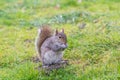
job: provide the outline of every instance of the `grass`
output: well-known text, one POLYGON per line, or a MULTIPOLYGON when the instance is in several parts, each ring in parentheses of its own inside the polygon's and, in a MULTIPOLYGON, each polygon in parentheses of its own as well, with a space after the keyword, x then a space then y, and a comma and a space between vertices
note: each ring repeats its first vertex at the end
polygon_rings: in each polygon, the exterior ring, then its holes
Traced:
POLYGON ((71 0, 67 1, 63 0, 53 0, 49 1, 45 0, 44 1, 40 0, 34 0, 36 1, 30 0, 22 0, 18 1, 14 0, 2 0, 4 1, 0 1, 0 80, 120 80, 120 21, 120 7, 119 9, 120 1, 118 0, 84 0, 80 3, 75 0, 71 0), (42 64, 40 63, 35 63, 29 60, 26 60, 36 55, 35 49, 34 46, 34 41, 37 34, 37 28, 43 24, 47 24, 51 25, 55 30, 56 28, 60 29, 64 28, 66 33, 68 37, 68 43, 69 47, 65 50, 64 55, 64 59, 68 59, 70 63, 71 64, 63 69, 55 70, 51 72, 50 71, 50 75, 47 75, 42 71, 35 69, 38 66, 42 64), (87 24, 84 28, 81 24, 87 24), (83 27, 82 29, 81 26, 83 27))

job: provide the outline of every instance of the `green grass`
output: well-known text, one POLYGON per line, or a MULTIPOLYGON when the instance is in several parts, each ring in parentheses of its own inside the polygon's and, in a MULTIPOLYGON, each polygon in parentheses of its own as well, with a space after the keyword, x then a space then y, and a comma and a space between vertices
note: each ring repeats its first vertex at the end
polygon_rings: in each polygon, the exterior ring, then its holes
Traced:
POLYGON ((18 0, 20 1, 14 0, 4 0, 0 1, 0 80, 120 80, 120 7, 119 9, 120 1, 118 0, 83 0, 82 3, 78 3, 77 0, 50 0, 52 1, 44 0, 18 0), (64 55, 64 59, 70 60, 69 61, 70 65, 67 66, 63 69, 55 70, 53 71, 48 75, 45 74, 44 71, 40 71, 36 69, 35 68, 42 64, 40 63, 35 63, 29 60, 26 60, 36 55, 34 44, 34 41, 36 37, 38 27, 42 25, 43 24, 47 24, 51 25, 55 30, 56 28, 60 29, 64 28, 66 33, 68 37, 68 43, 69 47, 65 50, 64 55), (83 29, 80 27, 84 22, 86 25, 83 29))

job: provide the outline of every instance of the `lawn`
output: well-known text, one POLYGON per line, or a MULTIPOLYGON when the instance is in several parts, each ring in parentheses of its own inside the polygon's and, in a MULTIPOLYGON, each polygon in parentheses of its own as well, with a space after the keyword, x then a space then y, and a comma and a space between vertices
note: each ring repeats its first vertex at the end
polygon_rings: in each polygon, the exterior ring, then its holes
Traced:
POLYGON ((0 80, 120 80, 120 6, 120 0, 82 0, 82 2, 78 2, 81 0, 1 0, 0 3, 0 80), (44 71, 41 71, 35 68, 42 64, 40 63, 35 63, 29 59, 37 55, 36 54, 34 43, 35 39, 37 35, 37 29, 44 24, 48 24, 54 29, 60 29, 64 28, 66 34, 68 38, 68 48, 64 52, 64 59, 69 60, 69 65, 64 68, 59 69, 51 71, 48 76, 44 71))

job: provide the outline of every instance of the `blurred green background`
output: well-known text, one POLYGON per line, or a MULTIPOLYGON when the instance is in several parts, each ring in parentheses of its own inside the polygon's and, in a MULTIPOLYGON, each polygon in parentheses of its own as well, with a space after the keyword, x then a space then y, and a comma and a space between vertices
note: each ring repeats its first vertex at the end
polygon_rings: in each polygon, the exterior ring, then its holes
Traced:
POLYGON ((0 0, 0 80, 120 80, 120 6, 120 0, 0 0), (37 35, 37 29, 44 24, 48 24, 54 29, 58 28, 59 30, 64 28, 66 33, 68 37, 68 43, 69 47, 65 50, 64 55, 64 59, 69 60, 69 65, 64 68, 57 70, 52 71, 48 76, 42 71, 35 69, 35 68, 42 64, 40 63, 35 63, 30 60, 32 57, 36 55, 34 44, 35 39, 37 35))

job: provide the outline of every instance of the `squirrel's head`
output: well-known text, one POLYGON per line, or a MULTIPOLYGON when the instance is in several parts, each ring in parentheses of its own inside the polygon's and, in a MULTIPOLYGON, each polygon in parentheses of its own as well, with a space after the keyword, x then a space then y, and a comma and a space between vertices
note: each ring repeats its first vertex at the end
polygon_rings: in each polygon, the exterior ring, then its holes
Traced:
POLYGON ((63 28, 60 32, 57 30, 55 31, 55 35, 57 38, 57 39, 61 45, 61 47, 62 45, 64 49, 67 48, 67 37, 65 33, 64 34, 64 30, 63 28))

